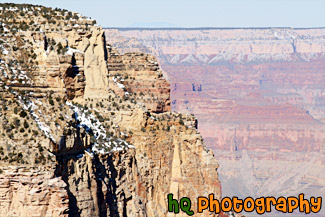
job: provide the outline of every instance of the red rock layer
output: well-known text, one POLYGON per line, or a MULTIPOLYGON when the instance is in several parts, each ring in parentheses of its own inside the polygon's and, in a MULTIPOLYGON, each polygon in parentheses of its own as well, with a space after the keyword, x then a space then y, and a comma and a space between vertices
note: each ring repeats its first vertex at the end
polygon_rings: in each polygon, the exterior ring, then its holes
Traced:
POLYGON ((277 195, 281 192, 289 196, 303 192, 307 195, 325 195, 324 184, 325 176, 321 174, 324 169, 325 137, 325 29, 266 28, 262 29, 166 29, 149 30, 139 29, 111 29, 105 30, 110 42, 122 52, 145 51, 156 55, 164 72, 169 79, 171 86, 172 111, 193 113, 198 119, 198 128, 208 147, 214 149, 215 155, 220 163, 220 177, 222 181, 224 195, 261 196, 267 194, 277 195))

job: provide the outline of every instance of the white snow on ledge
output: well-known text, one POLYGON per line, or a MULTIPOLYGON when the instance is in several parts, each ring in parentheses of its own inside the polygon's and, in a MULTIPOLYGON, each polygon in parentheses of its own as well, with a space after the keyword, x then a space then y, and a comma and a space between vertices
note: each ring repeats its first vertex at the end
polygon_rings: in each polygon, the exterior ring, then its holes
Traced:
POLYGON ((77 49, 76 49, 69 47, 68 48, 67 54, 69 55, 73 55, 75 53, 83 53, 83 52, 77 49))
MULTIPOLYGON (((38 109, 34 102, 30 101, 26 104, 22 98, 18 94, 18 102, 22 105, 24 110, 30 113, 35 121, 36 121, 37 125, 42 132, 43 130, 43 132, 47 138, 51 139, 54 143, 55 141, 55 140, 50 131, 50 127, 45 124, 46 123, 41 122, 39 117, 36 113, 35 110, 38 109)), ((37 101, 35 102, 39 104, 39 102, 37 101)), ((40 111, 39 112, 41 115, 40 111)))
POLYGON ((126 87, 124 85, 118 82, 116 77, 113 77, 114 84, 115 82, 119 88, 123 89, 126 87))
POLYGON ((105 154, 118 151, 121 151, 128 148, 135 148, 134 146, 129 144, 125 141, 119 138, 116 138, 108 137, 105 129, 98 119, 92 114, 87 115, 88 111, 89 110, 82 110, 70 102, 66 102, 66 103, 75 113, 75 119, 80 122, 78 127, 83 127, 86 131, 87 132, 94 135, 96 141, 95 142, 91 150, 95 153, 105 154))
POLYGON ((8 55, 9 53, 4 47, 2 52, 4 55, 8 55))

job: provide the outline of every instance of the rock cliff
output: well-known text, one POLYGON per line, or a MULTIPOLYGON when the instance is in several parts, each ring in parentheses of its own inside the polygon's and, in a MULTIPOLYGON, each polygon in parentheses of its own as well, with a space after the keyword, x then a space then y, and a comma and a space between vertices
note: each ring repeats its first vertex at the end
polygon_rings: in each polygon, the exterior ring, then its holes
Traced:
POLYGON ((0 126, 0 216, 167 216, 167 193, 173 193, 175 198, 188 197, 195 203, 198 196, 213 193, 220 199, 221 189, 217 171, 218 165, 211 151, 207 150, 197 129, 197 122, 194 116, 170 112, 170 93, 169 84, 164 78, 157 62, 153 56, 137 53, 119 55, 111 46, 106 44, 104 31, 92 20, 75 13, 64 10, 24 4, 0 4, 0 101, 0 126))
POLYGON ((116 91, 122 97, 131 94, 135 95, 135 100, 140 103, 145 104, 149 111, 157 113, 170 111, 170 90, 169 83, 164 78, 161 70, 155 57, 144 53, 128 53, 121 55, 109 46, 108 49, 109 53, 108 66, 111 79, 110 88, 116 91))

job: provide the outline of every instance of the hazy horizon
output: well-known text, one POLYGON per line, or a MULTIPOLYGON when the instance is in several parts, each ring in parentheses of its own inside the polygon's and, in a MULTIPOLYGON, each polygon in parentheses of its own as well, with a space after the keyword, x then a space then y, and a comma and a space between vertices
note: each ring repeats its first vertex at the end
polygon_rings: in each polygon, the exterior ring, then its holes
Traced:
POLYGON ((118 1, 104 0, 95 0, 91 1, 79 0, 71 0, 67 1, 61 0, 22 0, 4 1, 0 0, 0 4, 5 2, 37 4, 55 8, 58 7, 80 13, 93 19, 97 20, 98 24, 106 28, 206 28, 263 28, 267 27, 272 28, 278 27, 301 28, 314 28, 325 27, 325 14, 322 9, 325 8, 325 1, 319 0, 246 0, 245 1, 239 0, 180 0, 176 1, 168 0, 158 0, 154 1, 146 0, 122 0, 118 1))

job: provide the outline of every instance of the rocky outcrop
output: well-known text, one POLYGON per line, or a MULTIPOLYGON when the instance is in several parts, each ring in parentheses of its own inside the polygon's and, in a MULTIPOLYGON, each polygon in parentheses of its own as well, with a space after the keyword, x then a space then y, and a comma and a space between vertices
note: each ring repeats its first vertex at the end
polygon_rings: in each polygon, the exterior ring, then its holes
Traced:
POLYGON ((90 31, 94 37, 91 37, 90 40, 85 43, 85 58, 84 67, 85 65, 85 74, 87 82, 86 83, 86 92, 84 97, 96 97, 107 92, 108 79, 107 62, 106 64, 107 56, 106 43, 104 34, 101 29, 95 27, 95 28, 90 31))
POLYGON ((120 55, 111 47, 106 45, 104 31, 91 20, 78 14, 63 10, 29 5, 0 4, 1 10, 0 15, 2 26, 0 30, 1 38, 0 51, 0 124, 0 173, 1 208, 0 215, 27 216, 168 216, 167 193, 174 193, 174 198, 187 197, 192 199, 194 208, 197 196, 214 193, 217 198, 221 198, 221 189, 217 171, 218 165, 211 151, 207 150, 197 129, 197 122, 193 115, 184 115, 170 112, 170 93, 169 84, 164 78, 154 56, 138 53, 120 55), (30 20, 23 19, 27 13, 30 20), (3 169, 11 165, 12 169, 3 169))
POLYGON ((110 88, 114 90, 122 96, 122 97, 131 93, 135 94, 134 100, 141 103, 145 104, 148 110, 156 113, 170 111, 170 90, 169 83, 164 78, 161 70, 155 57, 142 53, 127 53, 123 55, 120 55, 109 46, 108 49, 109 53, 108 64, 109 72, 111 77, 110 88))

